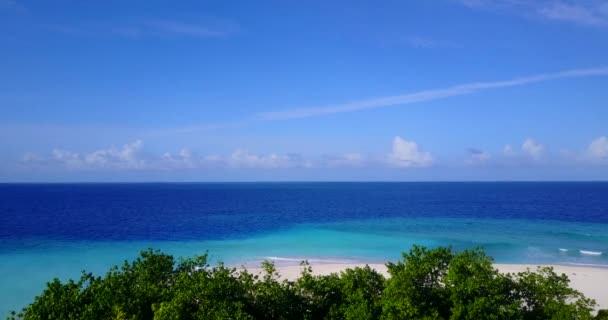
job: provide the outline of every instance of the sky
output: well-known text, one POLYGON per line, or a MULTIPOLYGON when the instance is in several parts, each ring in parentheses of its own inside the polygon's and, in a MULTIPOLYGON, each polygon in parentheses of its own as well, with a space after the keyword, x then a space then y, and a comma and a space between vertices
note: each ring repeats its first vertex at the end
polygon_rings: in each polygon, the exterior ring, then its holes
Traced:
POLYGON ((608 180, 608 0, 532 0, 332 1, 137 1, 46 1, 0 0, 0 182, 260 181, 453 181, 608 180))

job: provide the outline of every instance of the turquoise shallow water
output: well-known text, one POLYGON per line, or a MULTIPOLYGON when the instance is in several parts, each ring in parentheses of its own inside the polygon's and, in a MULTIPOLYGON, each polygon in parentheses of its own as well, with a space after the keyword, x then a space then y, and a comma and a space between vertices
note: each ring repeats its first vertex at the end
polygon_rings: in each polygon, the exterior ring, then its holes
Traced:
POLYGON ((451 245, 457 250, 482 246, 501 263, 551 263, 608 266, 608 182, 451 183, 324 183, 169 183, 123 184, 0 184, 0 319, 11 309, 18 309, 30 302, 53 277, 78 277, 82 269, 103 275, 111 266, 135 257, 139 251, 151 247, 179 256, 201 254, 208 250, 212 261, 222 260, 230 265, 255 264, 269 257, 281 264, 296 264, 303 259, 319 262, 381 262, 399 259, 400 253, 415 244, 430 246, 451 245))
POLYGON ((430 246, 450 245, 457 250, 481 246, 500 263, 533 263, 576 264, 608 267, 608 237, 606 224, 556 221, 551 220, 446 218, 384 218, 380 219, 365 219, 319 224, 303 224, 235 239, 195 241, 111 241, 19 240, 27 250, 3 250, 0 254, 0 298, 2 302, 2 314, 31 302, 34 296, 44 288, 45 282, 54 277, 65 279, 78 276, 83 269, 102 275, 109 267, 136 256, 138 251, 150 247, 178 256, 189 256, 203 253, 208 250, 211 260, 215 262, 221 260, 230 265, 254 265, 265 259, 275 260, 277 264, 294 264, 306 258, 314 262, 382 262, 399 259, 400 253, 415 244, 430 246))

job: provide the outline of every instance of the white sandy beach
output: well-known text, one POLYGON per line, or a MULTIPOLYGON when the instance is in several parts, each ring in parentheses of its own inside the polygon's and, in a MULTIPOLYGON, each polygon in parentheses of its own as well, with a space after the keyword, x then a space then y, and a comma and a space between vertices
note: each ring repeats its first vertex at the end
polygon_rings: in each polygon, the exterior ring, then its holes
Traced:
MULTIPOLYGON (((576 266, 553 265, 555 272, 559 274, 565 273, 571 281, 571 286, 576 289, 582 292, 588 297, 596 300, 600 309, 604 309, 608 308, 608 268, 600 268, 576 266)), ((347 268, 362 267, 366 264, 328 263, 320 263, 318 264, 312 264, 314 274, 323 275, 338 272, 347 268)), ((298 278, 302 269, 299 265, 277 265, 277 269, 283 279, 294 280, 298 278)), ((538 265, 512 264, 495 264, 496 268, 500 271, 506 273, 515 273, 524 271, 528 268, 534 271, 538 265)), ((370 267, 382 273, 383 275, 388 276, 387 267, 383 264, 369 264, 370 267)), ((263 270, 259 268, 247 268, 251 273, 259 273, 263 270)))

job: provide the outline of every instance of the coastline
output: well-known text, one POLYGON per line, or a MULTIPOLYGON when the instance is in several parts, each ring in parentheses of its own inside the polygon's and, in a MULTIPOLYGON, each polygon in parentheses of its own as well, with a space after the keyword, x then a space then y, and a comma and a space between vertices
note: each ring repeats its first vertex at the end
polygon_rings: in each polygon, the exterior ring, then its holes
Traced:
MULTIPOLYGON (((570 281, 571 287, 583 293, 586 297, 594 299, 598 305, 597 309, 608 309, 608 268, 585 266, 551 265, 513 264, 493 264, 501 273, 513 273, 524 272, 528 268, 533 271, 539 266, 552 266, 557 274, 566 274, 570 281)), ((349 268, 364 267, 366 263, 311 263, 313 274, 318 275, 326 275, 344 270, 349 268)), ((297 265, 276 264, 276 268, 282 279, 286 279, 290 281, 296 280, 300 275, 302 267, 297 265)), ((388 276, 387 267, 383 264, 376 263, 366 264, 387 277, 388 276)), ((263 270, 258 266, 254 267, 249 267, 245 266, 249 272, 256 274, 262 273, 263 270)))

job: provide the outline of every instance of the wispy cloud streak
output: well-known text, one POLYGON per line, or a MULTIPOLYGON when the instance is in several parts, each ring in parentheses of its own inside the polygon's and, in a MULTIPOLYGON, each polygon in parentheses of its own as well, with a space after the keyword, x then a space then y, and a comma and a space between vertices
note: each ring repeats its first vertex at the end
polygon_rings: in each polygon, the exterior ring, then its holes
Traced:
POLYGON ((4 9, 10 10, 14 11, 18 13, 27 13, 28 11, 26 7, 14 0, 0 0, 0 11, 4 9))
POLYGON ((484 9, 503 12, 533 19, 537 19, 576 24, 583 26, 604 28, 608 26, 608 3, 602 0, 589 0, 583 1, 561 0, 537 0, 533 1, 511 0, 460 0, 459 3, 472 9, 484 9))
POLYGON ((71 36, 83 36, 110 35, 128 38, 151 37, 174 37, 203 38, 218 38, 228 36, 232 34, 238 30, 238 25, 231 22, 217 22, 211 19, 209 21, 187 22, 177 20, 165 19, 133 19, 132 21, 124 22, 110 22, 92 23, 81 25, 66 25, 44 24, 43 26, 47 29, 71 36))
POLYGON ((400 95, 363 100, 340 104, 317 107, 290 109, 281 111, 267 112, 258 114, 257 118, 263 120, 275 120, 305 118, 379 108, 398 105, 404 105, 441 99, 456 96, 466 95, 489 89, 506 88, 560 79, 584 77, 599 76, 608 76, 608 67, 601 68, 577 69, 553 73, 548 73, 522 77, 507 80, 488 82, 480 82, 470 83, 444 88, 427 90, 400 95))
POLYGON ((544 17, 552 20, 576 23, 582 25, 601 27, 608 26, 608 3, 604 3, 595 7, 587 7, 579 5, 556 2, 539 9, 538 12, 544 17))
POLYGON ((227 35, 230 31, 228 30, 213 29, 206 26, 202 26, 198 25, 185 23, 180 21, 170 20, 156 20, 149 23, 149 27, 160 31, 172 34, 177 34, 186 36, 199 37, 219 37, 227 35))

